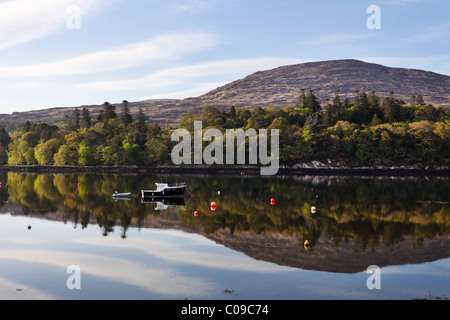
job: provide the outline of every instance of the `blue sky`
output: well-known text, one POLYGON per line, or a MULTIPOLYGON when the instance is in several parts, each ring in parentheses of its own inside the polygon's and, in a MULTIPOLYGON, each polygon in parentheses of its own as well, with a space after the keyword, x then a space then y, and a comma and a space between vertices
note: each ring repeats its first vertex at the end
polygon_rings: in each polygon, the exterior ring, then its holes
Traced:
POLYGON ((0 0, 0 113, 111 102, 134 101, 155 98, 185 98, 199 95, 255 72, 290 64, 314 61, 344 59, 358 59, 390 66, 422 69, 450 75, 450 2, 446 0, 360 0, 342 1, 320 0, 316 1, 288 0, 269 1, 243 0, 0 0), (380 29, 369 29, 366 22, 372 15, 366 11, 370 5, 377 5, 381 11, 380 29))

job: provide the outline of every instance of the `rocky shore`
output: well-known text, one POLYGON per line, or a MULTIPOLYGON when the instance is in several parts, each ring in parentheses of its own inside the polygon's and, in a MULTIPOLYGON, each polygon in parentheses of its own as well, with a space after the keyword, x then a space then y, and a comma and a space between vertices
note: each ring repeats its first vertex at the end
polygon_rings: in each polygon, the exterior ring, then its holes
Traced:
MULTIPOLYGON (((77 173, 100 174, 207 174, 211 175, 218 174, 241 175, 260 175, 260 167, 252 166, 206 166, 202 165, 194 166, 160 166, 152 167, 130 166, 69 166, 12 166, 6 165, 0 167, 0 171, 6 172, 10 171, 14 172, 37 173, 77 173)), ((356 167, 332 166, 322 163, 314 161, 310 163, 298 164, 291 167, 284 166, 279 168, 278 175, 317 175, 328 176, 332 175, 353 176, 443 176, 447 177, 450 176, 450 168, 444 167, 438 168, 402 166, 396 167, 356 167)))

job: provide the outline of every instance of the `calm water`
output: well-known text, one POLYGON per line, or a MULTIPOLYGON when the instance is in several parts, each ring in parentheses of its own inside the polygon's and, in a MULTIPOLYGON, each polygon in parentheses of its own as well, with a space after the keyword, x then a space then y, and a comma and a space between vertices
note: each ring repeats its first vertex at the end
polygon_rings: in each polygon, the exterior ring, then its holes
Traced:
POLYGON ((0 299, 223 299, 232 300, 263 299, 402 299, 450 297, 450 196, 448 178, 373 178, 208 176, 46 175, 11 173, 0 175, 0 299), (176 203, 143 203, 137 196, 140 190, 153 188, 155 182, 187 182, 189 190, 183 201, 176 203), (372 274, 366 271, 372 264, 382 269, 373 283, 380 284, 381 289, 369 290, 367 283, 372 274), (115 192, 133 192, 129 200, 114 201, 111 196, 115 192), (210 203, 214 201, 218 206, 213 212, 210 203))

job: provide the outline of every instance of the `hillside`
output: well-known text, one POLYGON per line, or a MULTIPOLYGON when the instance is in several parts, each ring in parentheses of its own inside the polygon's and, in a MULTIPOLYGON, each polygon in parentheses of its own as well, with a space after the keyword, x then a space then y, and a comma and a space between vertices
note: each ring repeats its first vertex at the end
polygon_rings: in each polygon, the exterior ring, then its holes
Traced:
MULTIPOLYGON (((435 105, 450 106, 450 76, 415 69, 393 68, 371 63, 355 60, 335 60, 284 66, 270 70, 257 72, 242 79, 235 81, 211 91, 201 96, 182 100, 153 100, 130 103, 131 112, 136 114, 141 107, 151 120, 164 125, 167 118, 171 124, 177 124, 182 118, 185 113, 191 109, 201 109, 207 105, 227 108, 233 105, 237 107, 266 107, 272 104, 276 107, 295 105, 301 88, 313 89, 323 105, 327 99, 332 99, 338 90, 341 97, 352 97, 355 90, 376 91, 378 96, 383 97, 393 90, 396 98, 409 102, 412 95, 422 94, 426 103, 435 105)), ((47 121, 51 119, 63 118, 67 114, 71 114, 75 107, 69 108, 56 108, 37 111, 16 113, 9 115, 0 115, 0 121, 47 121)), ((87 107, 95 118, 102 106, 86 105, 78 108, 87 107)))

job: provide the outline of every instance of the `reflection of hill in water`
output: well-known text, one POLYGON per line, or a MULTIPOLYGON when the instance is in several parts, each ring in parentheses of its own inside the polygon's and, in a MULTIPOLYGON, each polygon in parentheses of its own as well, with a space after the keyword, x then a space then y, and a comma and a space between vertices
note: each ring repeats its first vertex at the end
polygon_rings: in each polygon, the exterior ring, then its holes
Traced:
POLYGON ((383 266, 422 263, 450 257, 450 240, 448 229, 450 219, 448 187, 448 179, 361 179, 324 177, 308 179, 296 177, 264 179, 260 177, 164 177, 167 182, 188 181, 189 189, 197 195, 188 201, 184 209, 171 208, 167 211, 156 211, 152 203, 143 204, 139 199, 115 202, 110 196, 115 190, 130 191, 134 194, 160 181, 161 177, 61 175, 37 175, 9 173, 0 194, 2 201, 11 200, 10 204, 0 205, 0 212, 73 223, 76 228, 86 228, 96 224, 104 236, 114 232, 125 238, 129 227, 172 229, 198 233, 218 243, 256 259, 296 268, 346 273, 361 272, 371 265, 383 266), (217 210, 213 212, 210 208, 210 201, 217 201, 217 210), (310 250, 306 251, 303 246, 305 239, 311 243, 310 250), (311 205, 318 206, 318 214, 311 214, 311 205), (268 204, 271 197, 277 198, 275 207, 268 204), (197 209, 200 214, 195 218, 192 213, 197 209))
MULTIPOLYGON (((203 236, 221 245, 244 254, 254 259, 269 262, 274 264, 307 270, 341 273, 352 273, 363 272, 371 265, 376 265, 380 267, 396 265, 415 264, 430 262, 450 258, 450 236, 446 235, 430 239, 421 239, 407 238, 391 246, 387 246, 381 243, 374 248, 360 249, 355 241, 351 239, 337 243, 322 236, 314 242, 314 247, 310 250, 305 250, 303 244, 304 240, 295 235, 286 235, 278 233, 271 234, 263 233, 257 234, 251 231, 237 232, 231 233, 229 229, 221 229, 212 233, 206 234, 199 232, 203 236)), ((178 230, 186 232, 194 232, 183 224, 177 211, 172 209, 160 214, 148 216, 143 222, 131 221, 129 227, 133 227, 178 230)), ((33 214, 31 217, 69 223, 62 213, 48 213, 44 216, 33 214)), ((109 231, 124 233, 119 221, 114 230, 109 231)), ((15 215, 24 215, 17 206, 11 213, 15 215)), ((98 222, 94 216, 89 222, 93 228, 98 222)))
POLYGON ((430 262, 450 257, 450 236, 445 236, 430 240, 423 240, 419 246, 416 239, 407 239, 396 244, 391 248, 381 245, 372 250, 368 249, 363 251, 355 249, 355 241, 351 240, 347 242, 341 241, 338 245, 321 237, 316 242, 313 250, 307 251, 303 248, 302 241, 294 236, 287 236, 279 234, 272 235, 262 234, 257 235, 250 232, 239 233, 231 235, 228 231, 221 231, 207 237, 216 242, 234 250, 239 251, 253 258, 270 262, 280 265, 303 269, 341 273, 353 273, 365 271, 369 266, 374 265, 381 267, 395 265, 413 264, 430 262))

